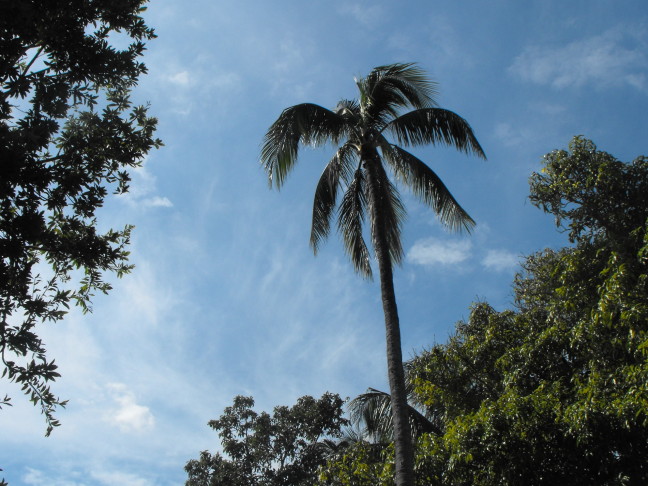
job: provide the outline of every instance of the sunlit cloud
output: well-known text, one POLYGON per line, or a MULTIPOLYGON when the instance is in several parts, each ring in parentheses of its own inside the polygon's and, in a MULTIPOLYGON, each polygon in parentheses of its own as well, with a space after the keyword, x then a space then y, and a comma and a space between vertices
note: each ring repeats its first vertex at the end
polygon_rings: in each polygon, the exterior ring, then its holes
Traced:
POLYGON ((416 264, 429 266, 440 265, 453 265, 461 263, 467 260, 471 255, 472 244, 468 240, 450 241, 446 241, 433 238, 428 238, 416 242, 412 247, 407 254, 408 261, 416 264))
POLYGON ((482 260, 482 264, 485 268, 497 271, 506 271, 514 269, 519 264, 519 257, 512 253, 506 250, 489 250, 486 255, 482 260))
POLYGON ((619 86, 628 85, 641 90, 646 89, 646 69, 648 65, 648 55, 646 51, 648 35, 646 31, 619 27, 605 32, 600 35, 578 40, 561 47, 529 46, 515 59, 508 71, 524 80, 539 84, 550 85, 556 88, 579 87, 589 83, 599 86, 619 86))
POLYGON ((112 383, 107 386, 117 407, 112 409, 106 418, 109 422, 113 423, 123 432, 139 432, 152 429, 156 423, 153 415, 148 407, 136 403, 135 395, 123 384, 119 383, 112 383))

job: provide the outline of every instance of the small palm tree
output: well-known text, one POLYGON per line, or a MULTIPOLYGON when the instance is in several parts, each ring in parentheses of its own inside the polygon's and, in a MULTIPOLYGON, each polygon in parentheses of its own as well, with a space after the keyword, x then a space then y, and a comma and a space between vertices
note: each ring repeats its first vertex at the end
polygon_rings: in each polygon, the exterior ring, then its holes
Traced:
MULTIPOLYGON (((358 396, 349 402, 350 419, 353 425, 359 429, 374 442, 391 442, 393 434, 393 416, 391 408, 391 394, 370 387, 366 392, 358 396)), ((408 385, 408 400, 407 412, 412 439, 414 440, 424 433, 430 433, 436 435, 443 435, 442 425, 440 423, 439 417, 434 415, 433 411, 428 411, 416 398, 408 385)), ((406 386, 408 384, 406 375, 406 386)))
POLYGON ((324 169, 315 191, 311 237, 310 242, 315 252, 329 234, 334 211, 337 206, 337 225, 355 269, 365 277, 371 277, 370 253, 363 235, 364 220, 368 215, 371 239, 379 271, 386 330, 388 373, 392 406, 395 449, 395 479, 398 486, 413 486, 413 449, 409 429, 399 323, 393 281, 393 265, 402 262, 401 229, 405 211, 398 192, 388 175, 388 170, 434 211, 442 222, 452 230, 470 230, 475 223, 457 202, 437 175, 421 160, 386 138, 392 135, 401 146, 415 146, 441 143, 484 158, 484 153, 467 122, 455 113, 438 107, 435 101, 435 85, 415 63, 388 65, 374 68, 366 78, 355 79, 359 94, 359 100, 341 100, 333 111, 308 102, 285 109, 266 133, 261 152, 261 161, 269 177, 270 184, 279 188, 296 162, 300 144, 318 146, 333 142, 338 148, 324 169), (343 192, 338 208, 338 193, 343 192))

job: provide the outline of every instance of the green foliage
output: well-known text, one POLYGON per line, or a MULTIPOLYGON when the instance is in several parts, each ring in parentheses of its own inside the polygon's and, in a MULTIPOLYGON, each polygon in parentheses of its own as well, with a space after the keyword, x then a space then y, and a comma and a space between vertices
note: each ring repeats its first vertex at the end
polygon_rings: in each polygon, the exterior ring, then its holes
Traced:
POLYGON ((648 182, 645 175, 648 164, 648 157, 639 157, 630 164, 622 163, 606 152, 598 151, 592 142, 582 137, 576 137, 569 143, 569 151, 559 150, 546 155, 544 160, 545 166, 541 173, 534 173, 530 179, 531 192, 530 199, 535 205, 554 215, 558 226, 568 232, 571 242, 594 242, 598 237, 606 239, 606 246, 637 244, 634 238, 627 239, 630 232, 645 226, 648 203, 648 182))
POLYGON ((456 485, 645 484, 648 479, 648 467, 645 459, 648 449, 648 315, 647 261, 648 181, 648 162, 642 157, 627 165, 598 150, 590 141, 577 137, 571 142, 569 151, 556 151, 546 156, 543 173, 531 176, 531 201, 556 217, 558 226, 568 232, 574 246, 557 251, 548 250, 529 256, 514 283, 517 311, 497 312, 485 303, 474 305, 468 322, 460 323, 449 344, 438 345, 415 359, 412 368, 419 398, 444 417, 444 435, 425 434, 419 442, 420 467, 428 479, 456 485))
MULTIPOLYGON (((546 249, 527 258, 513 285, 517 308, 499 313, 486 303, 474 304, 467 322, 459 322, 448 343, 436 345, 407 364, 408 382, 414 385, 413 403, 419 405, 439 430, 421 433, 417 439, 416 472, 418 485, 614 485, 642 485, 648 483, 648 281, 648 161, 643 156, 628 165, 597 149, 591 141, 576 136, 567 150, 548 153, 542 173, 531 176, 531 201, 555 217, 559 228, 567 232, 573 245, 557 251, 546 249)), ((382 484, 378 474, 390 458, 384 449, 370 456, 360 450, 334 459, 325 468, 340 481, 324 484, 354 484, 346 480, 356 471, 372 473, 374 484, 382 484)))
POLYGON ((358 441, 331 457, 320 470, 317 484, 331 486, 394 486, 394 449, 393 444, 386 447, 380 444, 375 444, 364 441, 358 441))
MULTIPOLYGON (((33 403, 41 408, 47 423, 47 434, 60 423, 53 416, 56 407, 66 404, 50 391, 49 383, 59 376, 56 364, 46 356, 46 349, 36 330, 38 323, 62 320, 72 303, 81 306, 85 313, 91 309, 91 299, 96 292, 108 292, 112 286, 102 278, 107 271, 120 276, 130 271, 127 247, 132 229, 99 231, 95 212, 102 206, 110 188, 116 193, 127 192, 129 179, 127 169, 139 166, 147 153, 162 143, 153 136, 157 121, 147 115, 147 107, 132 105, 128 94, 146 68, 138 59, 143 54, 145 41, 156 37, 141 17, 145 0, 32 0, 0 2, 0 350, 4 377, 18 384, 33 403), (112 47, 112 40, 126 42, 123 50, 112 47)), ((1 405, 10 404, 8 396, 1 405)))
POLYGON ((226 408, 220 418, 209 422, 210 427, 219 432, 224 456, 218 453, 201 452, 199 460, 190 460, 184 468, 188 474, 187 486, 298 486, 315 485, 318 467, 324 464, 333 444, 327 439, 341 437, 341 430, 348 422, 343 416, 343 400, 336 394, 325 393, 319 400, 309 396, 300 397, 294 407, 278 406, 271 415, 265 412, 258 413, 253 410, 254 402, 252 397, 237 396, 232 406, 226 408))

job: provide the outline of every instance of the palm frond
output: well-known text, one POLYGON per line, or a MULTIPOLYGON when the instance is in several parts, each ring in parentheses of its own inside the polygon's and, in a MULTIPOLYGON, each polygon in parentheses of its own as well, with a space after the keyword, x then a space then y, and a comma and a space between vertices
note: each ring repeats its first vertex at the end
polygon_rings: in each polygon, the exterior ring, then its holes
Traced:
POLYGON ((399 63, 390 65, 375 67, 368 76, 355 82, 364 95, 361 99, 361 105, 367 113, 369 118, 379 126, 384 125, 389 119, 397 117, 400 109, 411 107, 416 109, 436 106, 435 97, 437 93, 436 83, 430 80, 424 71, 413 63, 399 63))
POLYGON ((314 444, 314 445, 321 455, 328 459, 332 459, 344 453, 349 447, 353 447, 353 445, 366 442, 366 438, 362 430, 356 427, 351 426, 347 426, 342 429, 341 434, 338 438, 334 439, 330 438, 326 438, 314 444))
POLYGON ((270 185, 274 184, 278 188, 282 185, 288 172, 292 169, 297 159, 299 144, 318 146, 330 141, 337 143, 349 130, 344 118, 332 111, 315 104, 305 103, 285 109, 274 123, 269 128, 264 138, 261 151, 261 162, 268 175, 270 185))
POLYGON ((367 437, 364 430, 357 426, 353 424, 349 424, 342 430, 341 439, 346 444, 350 445, 361 442, 366 442, 367 437))
POLYGON ((377 442, 387 442, 391 440, 392 436, 392 428, 393 419, 391 411, 391 399, 390 395, 377 389, 369 388, 366 392, 360 395, 349 402, 348 408, 351 422, 364 428, 364 431, 377 442))
POLYGON ((352 167, 357 160, 357 151, 351 143, 347 143, 339 148, 335 155, 327 165, 321 175, 315 191, 311 232, 310 243, 315 253, 317 253, 320 242, 328 237, 330 230, 330 221, 336 204, 338 189, 340 185, 340 181, 344 179, 348 184, 353 176, 353 171, 352 167))
POLYGON ((390 164, 398 178, 411 189, 413 193, 432 209, 437 215, 440 221, 452 231, 463 231, 470 232, 475 225, 474 221, 458 203, 437 174, 418 158, 398 146, 390 144, 383 139, 381 146, 384 159, 390 164))
POLYGON ((361 170, 356 170, 354 178, 347 188, 339 207, 338 216, 338 228, 342 235, 346 251, 349 255, 356 271, 365 277, 372 278, 372 272, 370 262, 370 255, 362 234, 365 210, 367 201, 366 200, 364 187, 365 183, 363 175, 361 170))
POLYGON ((323 457, 328 459, 332 459, 338 454, 345 449, 348 445, 344 441, 340 440, 335 440, 327 438, 322 440, 311 444, 307 446, 314 450, 319 455, 323 457))
POLYGON ((335 113, 348 119, 353 123, 357 124, 359 119, 360 111, 360 106, 358 100, 349 100, 343 99, 338 102, 338 104, 334 110, 335 113))
POLYGON ((401 233, 402 225, 406 215, 406 211, 397 189, 391 182, 383 166, 380 157, 376 154, 375 158, 364 163, 373 165, 365 170, 375 170, 375 188, 367 183, 367 199, 370 208, 372 236, 374 240, 374 247, 376 247, 376 238, 382 230, 386 238, 391 262, 399 265, 402 261, 403 255, 401 240, 401 233), (375 216, 380 213, 383 227, 379 229, 375 216))
POLYGON ((388 241, 391 257, 393 262, 399 264, 402 262, 403 254, 401 239, 401 232, 403 223, 406 217, 406 210, 396 186, 388 179, 386 187, 389 198, 389 207, 391 208, 388 212, 388 217, 386 220, 388 225, 388 241))
POLYGON ((484 152, 467 121, 452 111, 439 108, 423 108, 406 113, 390 121, 384 130, 393 134, 401 145, 412 145, 443 144, 454 147, 466 153, 472 153, 482 158, 486 158, 484 152))
MULTIPOLYGON (((367 434, 377 441, 391 441, 393 431, 391 407, 391 396, 387 393, 370 387, 368 391, 351 400, 348 407, 352 423, 362 427, 367 434)), ((442 430, 417 409, 408 404, 407 408, 412 436, 417 437, 424 433, 432 433, 436 435, 443 435, 442 430)))

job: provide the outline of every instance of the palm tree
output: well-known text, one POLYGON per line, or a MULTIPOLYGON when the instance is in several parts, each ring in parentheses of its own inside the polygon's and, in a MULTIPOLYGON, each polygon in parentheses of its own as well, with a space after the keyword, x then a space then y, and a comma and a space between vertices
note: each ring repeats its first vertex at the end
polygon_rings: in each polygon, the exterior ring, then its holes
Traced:
POLYGON ((337 226, 356 271, 366 277, 372 277, 369 251, 363 235, 363 223, 368 215, 371 240, 380 275, 381 291, 386 330, 388 374, 392 406, 395 449, 395 479, 398 486, 413 486, 413 449, 409 429, 399 323, 393 280, 393 265, 402 262, 401 229, 405 211, 398 192, 388 175, 387 169, 435 212, 443 223, 452 230, 470 230, 474 225, 472 218, 463 210, 437 175, 421 160, 386 138, 390 134, 402 146, 415 146, 438 143, 453 146, 461 151, 485 158, 484 153, 467 122, 455 113, 438 107, 435 102, 436 86, 415 63, 381 66, 373 69, 367 77, 356 79, 359 100, 341 100, 335 109, 330 110, 315 104, 306 103, 286 108, 266 132, 261 152, 261 161, 269 177, 269 184, 280 188, 297 160, 299 144, 321 146, 327 143, 336 144, 337 150, 320 177, 315 192, 310 243, 316 253, 320 244, 329 234, 334 211, 337 206, 339 191, 343 192, 337 212, 337 226))
MULTIPOLYGON (((393 434, 393 416, 391 408, 391 397, 389 393, 369 387, 366 392, 358 396, 349 402, 350 419, 353 425, 358 428, 375 442, 391 442, 393 434)), ((428 409, 421 403, 417 399, 413 392, 413 388, 408 381, 406 372, 406 384, 408 398, 407 413, 411 435, 413 440, 425 433, 443 436, 443 424, 435 410, 428 409)))

